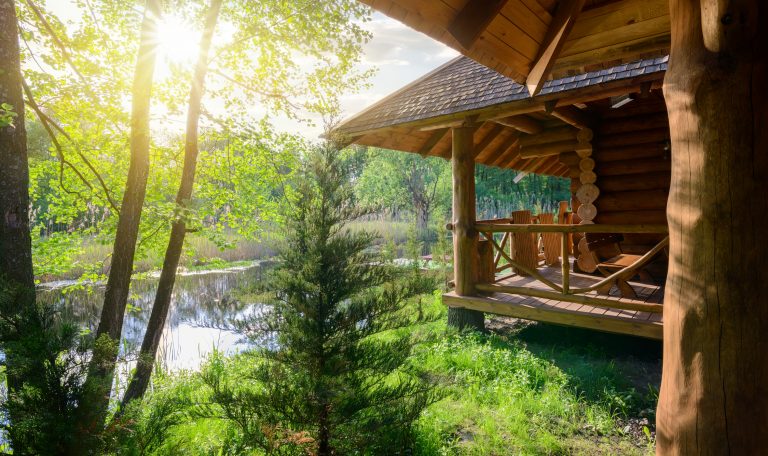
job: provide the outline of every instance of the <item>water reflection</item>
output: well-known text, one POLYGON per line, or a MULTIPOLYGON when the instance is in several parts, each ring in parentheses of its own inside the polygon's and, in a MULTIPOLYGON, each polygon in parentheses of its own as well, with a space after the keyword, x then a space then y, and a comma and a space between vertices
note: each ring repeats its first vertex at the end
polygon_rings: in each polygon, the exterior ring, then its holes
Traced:
MULTIPOLYGON (((169 316, 165 328, 158 355, 158 362, 168 370, 197 368, 203 359, 215 349, 226 354, 233 354, 247 346, 240 336, 227 329, 221 329, 226 321, 252 309, 253 302, 233 297, 233 291, 239 288, 250 288, 261 280, 267 265, 258 264, 251 267, 181 274, 177 278, 169 316)), ((68 318, 95 332, 104 295, 104 285, 63 292, 64 288, 42 285, 38 291, 38 299, 54 305, 62 311, 63 317, 68 318)), ((122 335, 121 353, 128 362, 122 365, 124 371, 132 367, 131 360, 140 345, 145 332, 157 286, 157 278, 147 278, 133 281, 128 302, 129 310, 126 314, 122 335)))

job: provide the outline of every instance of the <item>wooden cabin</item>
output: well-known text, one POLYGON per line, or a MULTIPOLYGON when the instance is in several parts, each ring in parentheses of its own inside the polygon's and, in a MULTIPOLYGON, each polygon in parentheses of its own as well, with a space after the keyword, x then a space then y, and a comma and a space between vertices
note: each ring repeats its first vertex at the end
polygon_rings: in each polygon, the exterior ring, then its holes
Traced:
POLYGON ((450 228, 456 232, 463 216, 470 241, 463 247, 455 235, 456 288, 443 296, 449 307, 661 339, 663 284, 666 273, 666 206, 670 177, 669 134, 665 105, 659 89, 666 67, 667 57, 646 59, 545 82, 537 96, 531 98, 526 87, 468 58, 458 57, 339 125, 336 130, 350 142, 449 159, 463 153, 468 167, 454 159, 454 222, 450 228), (561 205, 559 214, 532 214, 523 210, 495 220, 476 220, 474 198, 474 164, 571 178, 572 200, 561 205), (590 239, 612 233, 608 241, 590 251, 590 239), (646 281, 632 281, 641 274, 646 281))
MULTIPOLYGON (((453 235, 455 247, 455 291, 447 296, 449 324, 482 325, 482 311, 503 312, 542 320, 660 338, 662 325, 658 313, 635 306, 638 300, 614 299, 614 307, 578 302, 576 296, 606 299, 577 291, 574 276, 550 281, 545 294, 529 291, 539 287, 531 276, 502 290, 499 283, 489 284, 477 258, 490 256, 482 233, 498 230, 513 237, 529 230, 583 233, 593 229, 608 236, 591 237, 596 250, 610 245, 613 233, 624 233, 623 245, 648 245, 669 228, 669 257, 663 303, 663 375, 657 414, 657 454, 763 454, 768 424, 768 244, 764 240, 768 216, 767 188, 768 158, 768 9, 763 1, 684 0, 360 0, 371 7, 459 51, 463 55, 525 86, 534 97, 512 100, 512 93, 495 93, 460 106, 463 92, 434 87, 444 98, 445 112, 433 111, 428 124, 419 109, 432 110, 414 98, 409 120, 359 131, 351 140, 394 147, 398 138, 403 139, 401 150, 444 154, 450 140, 454 183, 453 235), (474 219, 473 171, 476 161, 535 172, 557 174, 566 166, 575 180, 574 151, 579 158, 579 171, 593 166, 595 184, 580 193, 593 201, 581 214, 594 213, 595 227, 496 222, 480 224, 474 219), (568 145, 569 150, 536 157, 524 143, 557 123, 592 129, 592 155, 585 158, 587 147, 568 145), (669 68, 663 76, 664 105, 660 103, 661 68, 630 69, 622 65, 669 54, 669 68), (579 88, 592 72, 618 66, 621 76, 579 88), (510 126, 505 117, 517 123, 497 134, 511 142, 490 144, 496 125, 510 126), (666 219, 660 207, 669 177, 666 219), (665 140, 664 104, 669 122, 669 144, 665 140), (440 136, 440 127, 450 128, 450 139, 440 136), (545 93, 547 86, 564 88, 545 93)), ((661 289, 645 302, 658 307, 661 289)), ((605 271, 623 267, 622 259, 605 271)), ((561 240, 564 250, 573 255, 568 243, 561 240)))

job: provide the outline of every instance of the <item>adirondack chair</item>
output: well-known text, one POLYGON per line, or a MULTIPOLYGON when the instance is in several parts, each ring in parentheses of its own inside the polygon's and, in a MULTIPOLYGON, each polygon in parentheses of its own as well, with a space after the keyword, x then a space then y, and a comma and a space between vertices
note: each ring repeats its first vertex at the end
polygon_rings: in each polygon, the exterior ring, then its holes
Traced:
POLYGON ((628 280, 636 276, 641 280, 654 282, 654 279, 645 267, 662 249, 652 254, 640 255, 623 253, 620 244, 624 239, 623 235, 616 233, 587 233, 586 237, 588 249, 594 256, 597 263, 597 268, 606 278, 619 271, 623 272, 616 277, 615 282, 610 282, 596 291, 608 295, 614 283, 620 291, 622 297, 636 299, 637 295, 634 289, 629 285, 628 280))

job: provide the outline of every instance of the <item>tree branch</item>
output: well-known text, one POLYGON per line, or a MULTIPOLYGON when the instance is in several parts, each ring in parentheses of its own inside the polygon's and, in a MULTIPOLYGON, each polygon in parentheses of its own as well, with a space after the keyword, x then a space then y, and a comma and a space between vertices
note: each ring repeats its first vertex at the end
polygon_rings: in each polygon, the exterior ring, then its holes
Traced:
MULTIPOLYGON (((105 182, 100 174, 80 150, 77 144, 65 130, 44 113, 34 99, 32 92, 26 80, 22 79, 22 84, 27 100, 27 105, 30 106, 37 115, 60 155, 61 159, 65 160, 62 148, 51 128, 51 126, 62 134, 74 147, 78 155, 97 178, 105 194, 106 199, 114 211, 119 215, 120 211, 111 196, 105 182)), ((70 163, 69 165, 86 185, 92 190, 91 185, 78 170, 77 171, 70 163)))
POLYGON ((65 45, 58 36, 53 28, 47 20, 38 6, 31 0, 24 0, 33 11, 35 15, 42 24, 55 44, 59 49, 70 67, 77 75, 86 86, 87 82, 74 63, 65 45))

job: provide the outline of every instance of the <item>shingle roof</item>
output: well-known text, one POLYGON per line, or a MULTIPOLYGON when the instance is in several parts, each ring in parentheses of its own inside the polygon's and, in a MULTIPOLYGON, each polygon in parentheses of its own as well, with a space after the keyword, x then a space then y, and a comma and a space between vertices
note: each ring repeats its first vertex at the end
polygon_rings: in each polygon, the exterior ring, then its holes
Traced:
MULTIPOLYGON (((460 56, 343 122, 337 129, 343 131, 356 131, 380 128, 408 122, 427 119, 453 113, 482 108, 503 103, 531 98, 526 87, 464 56, 460 56)), ((583 74, 547 81, 540 91, 540 96, 577 89, 611 81, 624 79, 667 70, 668 56, 658 58, 641 60, 583 74)))

